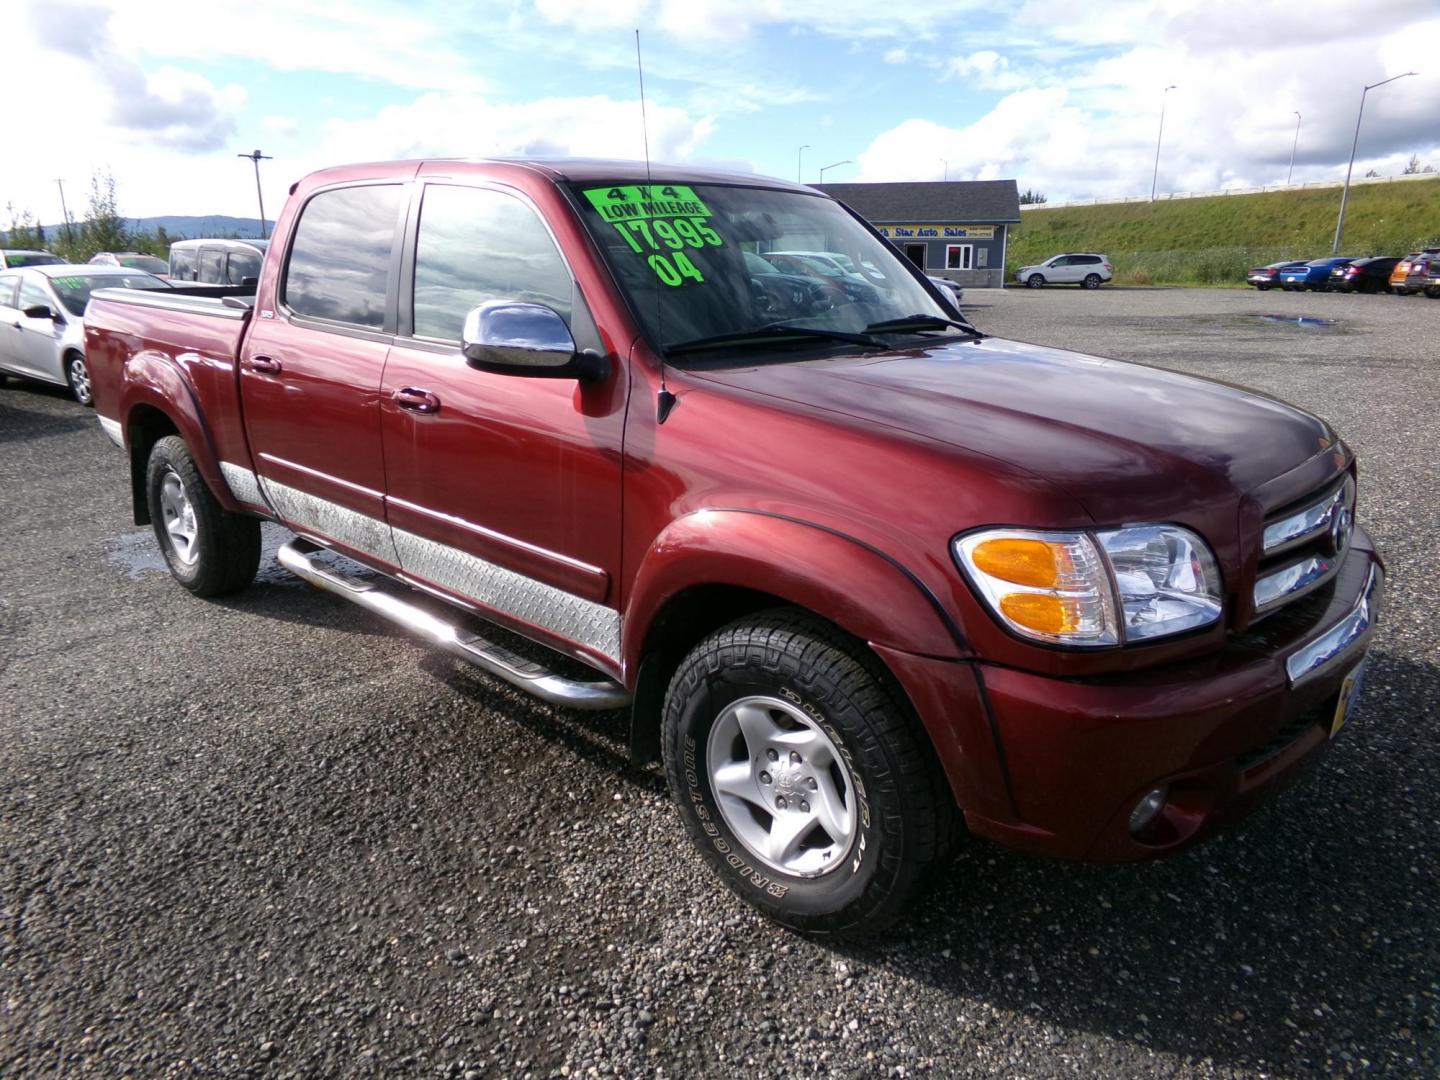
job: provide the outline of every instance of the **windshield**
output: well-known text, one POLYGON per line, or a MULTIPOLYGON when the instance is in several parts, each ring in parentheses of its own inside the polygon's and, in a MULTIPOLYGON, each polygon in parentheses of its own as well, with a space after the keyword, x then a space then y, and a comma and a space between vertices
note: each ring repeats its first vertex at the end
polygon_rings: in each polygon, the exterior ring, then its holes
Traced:
MULTIPOLYGON (((886 242, 871 234, 832 199, 754 187, 658 185, 575 185, 582 217, 652 341, 665 348, 739 335, 775 325, 856 335, 879 323, 923 316, 945 321, 954 317, 931 297, 886 242)), ((852 348, 842 337, 800 337, 809 347, 852 348)))
POLYGON ((168 273, 168 265, 165 261, 153 256, 145 255, 135 255, 133 256, 119 256, 117 260, 120 265, 127 268, 139 270, 154 274, 163 274, 168 273))
POLYGON ((50 282, 62 305, 73 315, 82 316, 93 290, 103 288, 161 289, 169 287, 165 281, 143 272, 129 273, 81 274, 51 277, 50 282))
POLYGON ((13 251, 4 253, 4 265, 13 268, 44 265, 58 265, 64 263, 61 258, 47 253, 27 252, 18 252, 13 251))

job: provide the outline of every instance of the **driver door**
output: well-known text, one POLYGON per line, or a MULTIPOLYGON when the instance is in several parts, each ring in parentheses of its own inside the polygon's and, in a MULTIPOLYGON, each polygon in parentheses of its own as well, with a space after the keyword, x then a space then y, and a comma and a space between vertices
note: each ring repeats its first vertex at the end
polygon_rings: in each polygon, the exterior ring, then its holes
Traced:
POLYGON ((18 331, 12 339, 13 370, 50 382, 63 382, 64 378, 59 361, 58 343, 65 322, 49 318, 26 317, 24 310, 40 305, 47 306, 63 320, 68 317, 50 291, 29 275, 22 277, 19 291, 17 317, 18 331))

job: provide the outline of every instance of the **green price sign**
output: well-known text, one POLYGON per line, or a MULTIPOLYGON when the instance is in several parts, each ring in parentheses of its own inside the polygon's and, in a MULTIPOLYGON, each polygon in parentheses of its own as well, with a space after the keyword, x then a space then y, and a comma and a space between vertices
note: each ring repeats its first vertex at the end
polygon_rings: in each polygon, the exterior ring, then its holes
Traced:
POLYGON ((686 251, 723 245, 723 238, 708 224, 710 209, 689 187, 681 185, 627 185, 584 190, 585 196, 605 221, 612 225, 635 254, 646 258, 647 264, 662 282, 674 288, 689 282, 703 283, 705 278, 686 251))

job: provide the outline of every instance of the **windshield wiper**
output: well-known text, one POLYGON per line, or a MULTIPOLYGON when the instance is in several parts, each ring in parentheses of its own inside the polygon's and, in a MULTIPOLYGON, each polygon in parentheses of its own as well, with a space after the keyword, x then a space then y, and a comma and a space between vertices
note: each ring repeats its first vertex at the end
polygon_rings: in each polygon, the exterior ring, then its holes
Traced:
POLYGON ((763 325, 749 330, 707 336, 680 342, 665 347, 665 354, 671 355, 727 346, 750 340, 781 337, 814 338, 838 341, 869 348, 890 348, 886 343, 865 333, 856 333, 777 322, 763 325))
POLYGON ((876 333, 933 330, 939 330, 952 327, 957 328, 976 338, 985 336, 969 323, 927 314, 916 314, 873 323, 865 327, 865 333, 876 333))

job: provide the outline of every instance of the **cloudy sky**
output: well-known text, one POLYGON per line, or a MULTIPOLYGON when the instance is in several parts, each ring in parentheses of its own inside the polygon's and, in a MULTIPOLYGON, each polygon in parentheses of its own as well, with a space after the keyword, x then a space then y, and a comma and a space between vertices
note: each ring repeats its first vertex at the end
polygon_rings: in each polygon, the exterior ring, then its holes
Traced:
POLYGON ((263 165, 267 210, 272 218, 292 180, 324 164, 398 157, 575 154, 636 157, 643 155, 633 30, 642 28, 652 157, 758 171, 814 182, 822 165, 831 181, 1011 177, 1058 200, 1148 193, 1163 89, 1169 84, 1159 190, 1201 190, 1284 182, 1298 113, 1302 115, 1295 181, 1343 178, 1362 86, 1411 69, 1420 74, 1370 92, 1356 169, 1398 174, 1413 153, 1440 169, 1440 2, 1378 5, 1356 0, 1307 0, 1295 6, 1256 0, 1050 0, 909 2, 905 0, 521 0, 491 3, 419 0, 3 0, 6 84, 25 130, 13 129, 0 168, 0 201, 58 221, 57 177, 63 177, 73 214, 97 168, 113 172, 126 216, 222 213, 254 216, 253 172, 234 155, 259 147, 276 159, 263 165))

